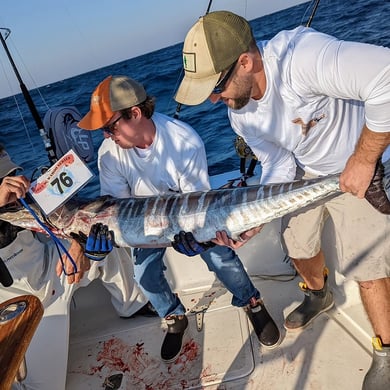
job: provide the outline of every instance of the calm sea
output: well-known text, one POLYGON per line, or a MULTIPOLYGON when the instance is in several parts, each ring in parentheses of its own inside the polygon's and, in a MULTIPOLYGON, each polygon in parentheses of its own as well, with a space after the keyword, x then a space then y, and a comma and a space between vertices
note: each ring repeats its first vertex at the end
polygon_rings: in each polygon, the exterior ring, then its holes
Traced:
MULTIPOLYGON (((83 115, 88 111, 91 92, 98 83, 110 74, 125 74, 143 83, 149 93, 157 98, 157 111, 173 116, 177 107, 173 97, 182 77, 181 44, 172 46, 49 85, 29 92, 42 118, 49 107, 53 108, 68 105, 75 105, 83 115)), ((382 0, 322 0, 311 26, 318 30, 346 40, 355 40, 390 47, 390 2, 382 0)), ((30 176, 36 167, 48 165, 48 159, 36 126, 21 94, 0 100, 0 142, 4 144, 15 161, 24 167, 26 176, 30 176)), ((235 135, 229 125, 224 104, 211 105, 208 101, 201 105, 194 107, 181 107, 180 118, 193 126, 205 142, 209 165, 209 171, 211 175, 226 171, 239 169, 239 159, 234 149, 235 135)), ((293 28, 306 23, 310 15, 311 9, 307 10, 309 2, 250 21, 257 39, 269 39, 280 30, 293 28)), ((95 196, 98 192, 97 177, 88 187, 88 195, 95 196)), ((96 151, 102 139, 102 132, 93 132, 93 138, 96 151)), ((97 174, 96 159, 90 163, 91 169, 97 174)))

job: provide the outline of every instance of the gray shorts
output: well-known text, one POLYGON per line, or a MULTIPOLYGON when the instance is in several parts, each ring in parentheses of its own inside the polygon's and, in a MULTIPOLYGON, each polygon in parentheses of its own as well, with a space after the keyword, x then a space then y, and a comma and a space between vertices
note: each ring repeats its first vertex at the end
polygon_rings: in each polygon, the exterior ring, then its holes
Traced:
POLYGON ((324 224, 328 216, 332 219, 336 242, 338 259, 337 270, 343 274, 346 278, 361 281, 374 280, 390 276, 390 216, 379 213, 364 199, 359 199, 348 193, 336 197, 322 205, 304 212, 291 214, 282 218, 282 244, 286 253, 292 258, 301 259, 307 259, 316 255, 321 247, 321 236, 324 224))

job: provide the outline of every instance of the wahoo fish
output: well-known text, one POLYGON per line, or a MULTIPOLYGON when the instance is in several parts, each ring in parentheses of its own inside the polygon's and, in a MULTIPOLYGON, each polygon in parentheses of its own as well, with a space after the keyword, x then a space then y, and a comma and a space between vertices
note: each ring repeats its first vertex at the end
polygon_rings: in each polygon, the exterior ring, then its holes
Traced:
MULTIPOLYGON (((98 222, 107 225, 112 234, 116 245, 122 247, 170 247, 175 235, 181 230, 192 232, 196 240, 204 242, 215 238, 215 232, 225 230, 231 238, 238 240, 241 233, 285 215, 325 201, 341 193, 339 186, 339 173, 319 178, 274 185, 258 185, 180 194, 175 193, 158 196, 142 197, 135 197, 120 199, 105 196, 92 200, 81 200, 74 198, 45 218, 36 205, 29 205, 57 237, 70 237, 72 233, 78 234, 81 232, 88 235, 91 225, 98 222)), ((13 211, 7 211, 3 207, 0 211, 0 219, 30 230, 43 231, 30 212, 23 208, 13 211)))

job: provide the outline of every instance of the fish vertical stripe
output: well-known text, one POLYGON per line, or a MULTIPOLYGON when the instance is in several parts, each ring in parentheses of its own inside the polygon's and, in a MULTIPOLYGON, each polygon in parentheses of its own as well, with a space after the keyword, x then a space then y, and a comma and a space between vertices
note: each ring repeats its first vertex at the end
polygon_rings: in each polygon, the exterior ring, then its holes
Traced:
MULTIPOLYGON (((114 234, 116 245, 124 247, 163 247, 170 246, 174 236, 181 230, 193 232, 195 239, 201 242, 209 241, 215 237, 216 231, 225 230, 230 237, 237 240, 241 233, 292 212, 302 210, 308 206, 317 204, 341 193, 339 186, 339 175, 331 175, 322 178, 277 185, 230 188, 183 194, 177 193, 141 198, 118 199, 107 197, 84 201, 73 199, 50 215, 50 219, 56 234, 69 236, 71 232, 88 234, 91 225, 97 221, 107 225, 114 234)), ((18 226, 33 230, 40 230, 36 222, 27 211, 23 209, 13 212, 8 212, 2 209, 0 213, 0 219, 8 221, 18 226)), ((32 205, 39 212, 38 208, 32 205)))

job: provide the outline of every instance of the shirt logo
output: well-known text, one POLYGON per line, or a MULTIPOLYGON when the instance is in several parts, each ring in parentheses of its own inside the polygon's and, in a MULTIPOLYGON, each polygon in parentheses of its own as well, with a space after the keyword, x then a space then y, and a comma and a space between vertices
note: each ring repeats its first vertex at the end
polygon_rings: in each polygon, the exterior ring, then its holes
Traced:
POLYGON ((307 135, 311 128, 315 126, 319 121, 325 117, 325 114, 322 114, 322 115, 316 118, 311 119, 308 123, 305 123, 301 118, 297 118, 291 121, 295 124, 297 124, 301 125, 301 127, 302 135, 305 136, 307 135))
POLYGON ((4 259, 4 263, 6 263, 10 261, 16 257, 21 253, 23 252, 23 248, 19 250, 14 253, 10 256, 8 258, 4 259))

